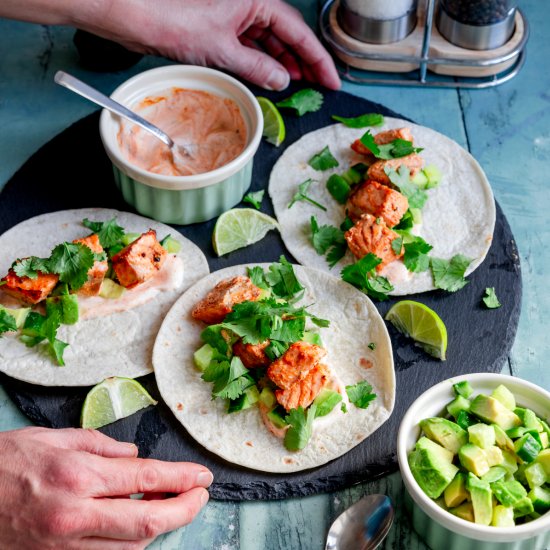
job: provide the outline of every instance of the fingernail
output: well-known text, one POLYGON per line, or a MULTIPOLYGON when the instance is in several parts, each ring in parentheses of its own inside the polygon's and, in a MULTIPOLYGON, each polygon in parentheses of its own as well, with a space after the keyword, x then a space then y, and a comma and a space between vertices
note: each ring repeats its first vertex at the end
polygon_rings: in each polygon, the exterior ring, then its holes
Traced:
POLYGON ((201 493, 201 507, 203 507, 208 502, 209 498, 209 494, 206 490, 201 493))
POLYGON ((289 73, 285 70, 281 68, 275 68, 269 76, 265 85, 268 89, 280 91, 285 89, 289 86, 290 78, 289 73))
POLYGON ((197 476, 197 484, 203 487, 209 487, 212 483, 213 480, 213 476, 211 472, 207 471, 201 471, 197 476))

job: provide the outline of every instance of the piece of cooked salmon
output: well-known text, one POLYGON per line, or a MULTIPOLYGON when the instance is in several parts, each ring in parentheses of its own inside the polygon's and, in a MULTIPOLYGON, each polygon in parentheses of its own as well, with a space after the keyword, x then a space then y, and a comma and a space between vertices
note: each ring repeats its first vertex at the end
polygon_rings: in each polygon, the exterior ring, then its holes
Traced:
POLYGON ((249 369, 251 368, 264 367, 268 366, 271 362, 264 350, 269 345, 270 341, 266 340, 258 344, 243 343, 242 340, 238 340, 233 346, 233 353, 240 358, 245 367, 249 369))
POLYGON ((398 224, 403 215, 408 210, 408 199, 399 192, 373 180, 368 180, 355 188, 348 198, 346 205, 347 213, 353 221, 357 221, 365 213, 371 214, 376 217, 382 217, 389 228, 398 224))
POLYGON ((388 227, 382 218, 377 218, 370 214, 364 214, 356 223, 356 224, 345 233, 345 238, 352 253, 359 259, 370 253, 374 254, 383 261, 377 266, 377 270, 381 270, 386 265, 402 257, 403 253, 397 254, 393 251, 391 244, 393 240, 399 236, 398 234, 388 227))
POLYGON ((132 288, 148 280, 158 273, 162 266, 167 256, 167 252, 160 244, 157 239, 155 230, 150 229, 116 254, 111 258, 113 269, 121 286, 128 288, 132 288))
POLYGON ((196 305, 192 311, 192 317, 210 324, 216 324, 221 322, 227 314, 231 312, 234 305, 245 301, 254 301, 258 300, 261 294, 261 289, 252 283, 251 279, 245 276, 237 276, 232 278, 221 281, 196 305))
POLYGON ((33 279, 27 276, 19 277, 11 268, 6 275, 1 279, 6 284, 0 285, 0 289, 6 293, 28 304, 36 304, 45 299, 53 290, 59 280, 58 274, 47 274, 37 271, 37 277, 33 279))
POLYGON ((327 366, 322 363, 318 363, 302 378, 298 380, 287 389, 281 389, 275 390, 275 395, 278 403, 284 407, 287 411, 298 408, 300 405, 304 408, 308 407, 318 395, 320 391, 327 383, 329 376, 329 370, 327 366))
MULTIPOLYGON (((88 272, 88 280, 77 292, 77 294, 92 296, 98 295, 103 281, 108 270, 108 263, 106 258, 104 261, 96 260, 88 272)), ((92 234, 84 238, 73 240, 73 243, 79 243, 84 245, 91 249, 95 253, 99 254, 105 251, 104 250, 97 234, 92 234)))
POLYGON ((288 389, 297 381, 304 377, 328 352, 322 347, 301 341, 292 344, 284 354, 273 362, 269 367, 267 371, 267 376, 278 386, 283 389, 288 389))
MULTIPOLYGON (((388 144, 397 139, 400 139, 413 142, 412 134, 410 129, 406 127, 395 129, 380 132, 373 136, 374 140, 377 145, 383 145, 388 144)), ((374 163, 375 158, 371 151, 358 139, 352 143, 351 147, 354 151, 367 157, 367 159, 374 163)))
POLYGON ((424 159, 416 153, 412 153, 410 154, 399 158, 387 160, 378 160, 375 162, 368 168, 367 173, 368 178, 377 181, 382 184, 391 186, 392 184, 388 176, 385 171, 387 167, 397 171, 402 165, 406 166, 409 170, 411 178, 415 176, 418 171, 424 167, 424 159))

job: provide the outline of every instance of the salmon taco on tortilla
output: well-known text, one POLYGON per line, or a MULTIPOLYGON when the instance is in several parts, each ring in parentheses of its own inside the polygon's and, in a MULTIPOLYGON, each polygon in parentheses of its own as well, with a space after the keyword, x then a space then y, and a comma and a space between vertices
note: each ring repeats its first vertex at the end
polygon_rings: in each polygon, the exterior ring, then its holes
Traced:
POLYGON ((155 375, 161 396, 191 436, 208 450, 235 464, 268 472, 289 473, 322 465, 342 455, 363 441, 389 418, 395 401, 395 379, 390 339, 383 321, 369 298, 351 286, 321 271, 290 264, 282 257, 278 263, 252 266, 233 266, 211 274, 190 288, 173 306, 161 326, 153 352, 155 375))
POLYGON ((206 260, 199 248, 168 226, 134 214, 112 210, 94 208, 62 211, 41 215, 22 222, 0 236, 0 370, 12 377, 32 383, 49 386, 78 386, 95 384, 110 376, 136 377, 152 372, 151 353, 156 333, 165 314, 180 293, 210 272, 206 260))

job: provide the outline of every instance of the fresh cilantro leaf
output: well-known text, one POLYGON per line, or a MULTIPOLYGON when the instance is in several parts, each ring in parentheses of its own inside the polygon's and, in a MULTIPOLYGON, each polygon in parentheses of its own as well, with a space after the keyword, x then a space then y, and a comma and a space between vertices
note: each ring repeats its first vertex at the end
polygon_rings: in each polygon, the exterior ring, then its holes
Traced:
POLYGON ((79 317, 78 300, 76 295, 72 294, 60 294, 60 295, 48 297, 46 300, 46 311, 48 316, 55 315, 59 316, 60 323, 70 325, 74 324, 78 321, 79 317))
POLYGON ((224 356, 228 356, 232 349, 233 343, 237 340, 236 336, 225 328, 220 324, 215 325, 211 325, 205 328, 201 333, 201 339, 215 349, 224 356))
POLYGON ((404 254, 403 261, 408 270, 416 273, 426 271, 430 265, 430 259, 428 254, 432 249, 433 247, 420 237, 414 236, 412 241, 404 244, 404 254))
POLYGON ((247 273, 253 284, 258 287, 264 289, 269 289, 269 286, 265 278, 265 274, 263 270, 260 266, 255 266, 251 268, 249 266, 247 269, 247 273))
POLYGON ((369 296, 378 300, 383 301, 388 299, 388 293, 392 291, 395 288, 393 286, 386 277, 376 275, 370 275, 367 280, 367 284, 364 290, 369 296))
POLYGON ((412 213, 408 209, 403 215, 398 225, 396 225, 393 229, 397 231, 407 231, 413 228, 414 223, 414 219, 412 213))
POLYGON ((312 427, 316 412, 316 406, 314 403, 305 411, 301 406, 296 409, 291 409, 285 419, 290 426, 285 434, 284 443, 286 449, 290 451, 297 451, 305 448, 312 434, 312 427))
POLYGON ((327 254, 326 260, 331 268, 345 255, 347 248, 347 243, 345 239, 343 230, 329 225, 319 226, 315 216, 312 216, 310 220, 312 236, 312 243, 317 253, 321 255, 327 254))
POLYGON ((342 402, 341 406, 341 410, 343 413, 347 413, 348 412, 346 403, 344 402, 342 402))
POLYGON ((402 253, 403 249, 403 238, 404 237, 400 236, 395 238, 391 241, 391 246, 392 250, 396 255, 400 255, 402 253))
POLYGON ((368 382, 363 380, 354 385, 350 385, 345 387, 348 397, 351 403, 353 403, 356 407, 364 409, 368 408, 370 402, 376 398, 376 394, 372 392, 372 386, 368 382))
POLYGON ((448 260, 436 258, 431 258, 430 265, 434 281, 436 287, 450 292, 454 292, 464 287, 468 282, 464 277, 466 270, 472 261, 471 259, 459 254, 448 260))
POLYGON ((312 322, 317 326, 321 328, 326 328, 330 326, 330 321, 328 320, 322 319, 311 314, 307 314, 312 322))
POLYGON ((53 250, 48 262, 48 266, 51 273, 58 273, 60 281, 68 283, 72 290, 77 290, 85 284, 88 278, 88 270, 93 266, 95 259, 93 251, 86 246, 80 243, 66 243, 58 244, 53 250))
POLYGON ((369 129, 358 139, 376 158, 380 154, 380 150, 378 145, 376 143, 373 135, 369 129))
POLYGON ((282 324, 273 328, 269 337, 284 343, 292 343, 302 340, 305 329, 305 316, 293 319, 283 320, 282 324))
POLYGON ((289 263, 284 256, 281 256, 278 263, 274 263, 270 265, 269 270, 265 275, 266 280, 270 286, 274 294, 280 298, 289 299, 297 297, 297 294, 303 292, 304 288, 296 277, 292 264, 289 263))
POLYGON ((310 88, 307 88, 294 93, 289 97, 276 103, 276 107, 294 109, 297 115, 301 116, 308 112, 316 112, 321 108, 323 101, 323 95, 319 92, 310 88))
POLYGON ((386 166, 385 171, 391 181, 408 200, 409 204, 409 208, 415 208, 422 209, 422 208, 428 199, 428 194, 418 186, 411 181, 409 168, 402 164, 397 171, 386 166))
POLYGON ((350 229, 354 226, 354 223, 349 216, 346 216, 344 220, 340 226, 340 229, 344 232, 348 231, 350 229))
POLYGON ((49 344, 48 348, 50 352, 60 366, 66 366, 63 358, 64 350, 69 344, 58 339, 54 338, 49 344))
POLYGON ((375 268, 382 260, 375 255, 370 253, 356 262, 342 269, 341 274, 341 278, 372 297, 379 300, 384 300, 388 298, 387 294, 392 291, 394 287, 385 277, 376 275, 375 268))
POLYGON ((289 209, 297 202, 301 201, 305 201, 310 203, 325 211, 327 210, 326 207, 317 202, 310 197, 309 197, 307 193, 310 186, 314 181, 310 178, 298 185, 298 191, 294 195, 291 201, 288 206, 289 209))
POLYGON ((14 317, 4 309, 0 309, 0 334, 5 332, 16 331, 17 329, 16 321, 14 317))
POLYGON ((243 199, 243 201, 252 204, 255 208, 259 210, 261 207, 261 203, 263 199, 265 192, 265 190, 261 190, 254 192, 250 192, 245 195, 243 199))
POLYGON ((318 171, 324 171, 331 168, 339 166, 339 162, 332 154, 328 146, 325 146, 320 152, 311 157, 308 163, 311 167, 318 171))
POLYGON ((494 287, 487 287, 485 290, 485 296, 483 297, 483 301, 486 307, 490 309, 493 309, 501 307, 501 304, 498 299, 495 291, 494 287))
POLYGON ((103 248, 108 248, 118 243, 123 237, 125 232, 123 228, 116 223, 116 217, 113 218, 105 222, 91 221, 87 218, 82 221, 83 225, 88 228, 94 233, 97 233, 101 244, 103 248))
POLYGON ((419 153, 424 149, 422 148, 413 147, 412 142, 398 138, 392 141, 391 143, 378 146, 379 150, 378 158, 385 160, 387 160, 404 157, 413 153, 419 153))
POLYGON ((46 274, 49 273, 48 269, 48 259, 33 256, 15 261, 12 267, 16 275, 20 277, 28 277, 32 279, 36 279, 39 272, 46 274))
POLYGON ((60 366, 64 366, 63 353, 68 344, 59 340, 56 338, 57 330, 60 325, 60 312, 55 310, 44 316, 36 312, 29 312, 23 326, 21 339, 28 347, 32 347, 46 339, 47 341, 47 348, 60 366))
POLYGON ((335 115, 332 115, 332 119, 333 119, 342 123, 346 126, 352 128, 361 128, 369 126, 380 126, 384 124, 384 116, 380 114, 376 113, 368 113, 355 117, 351 118, 347 118, 335 115))
POLYGON ((289 347, 288 343, 279 342, 275 340, 271 340, 268 346, 264 350, 264 351, 268 358, 272 361, 280 357, 286 352, 289 347))
POLYGON ((371 350, 374 351, 376 348, 376 343, 374 342, 370 342, 367 347, 371 350))

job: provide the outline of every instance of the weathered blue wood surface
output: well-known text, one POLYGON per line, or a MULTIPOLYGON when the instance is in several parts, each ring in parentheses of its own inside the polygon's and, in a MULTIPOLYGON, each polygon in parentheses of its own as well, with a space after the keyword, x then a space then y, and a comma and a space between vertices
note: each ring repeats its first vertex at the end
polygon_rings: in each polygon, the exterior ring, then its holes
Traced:
MULTIPOLYGON (((516 78, 494 89, 466 91, 344 85, 344 90, 380 103, 449 136, 470 150, 485 170, 516 238, 522 264, 524 291, 522 311, 516 342, 504 371, 532 381, 550 389, 550 370, 546 367, 550 349, 545 315, 550 311, 550 294, 547 290, 547 272, 550 268, 550 242, 548 174, 550 170, 550 75, 547 69, 550 46, 547 31, 550 21, 550 11, 544 1, 523 0, 521 8, 532 26, 526 65, 516 78)), ((34 151, 67 126, 94 110, 93 106, 55 85, 52 78, 57 69, 66 69, 108 93, 131 75, 161 64, 162 60, 147 58, 131 69, 113 74, 102 74, 85 71, 79 67, 70 29, 44 27, 0 20, 0 188, 34 151)), ((397 513, 396 522, 384 544, 386 549, 413 550, 427 548, 410 529, 402 504, 402 486, 399 473, 376 481, 331 494, 278 502, 236 503, 210 502, 193 524, 159 538, 150 548, 160 550, 183 549, 251 550, 300 549, 316 550, 323 548, 326 531, 334 517, 364 494, 378 492, 389 494, 395 501, 397 513)), ((29 425, 28 421, 9 400, 0 387, 0 431, 29 425)), ((315 24, 316 0, 293 0, 293 4, 300 8, 310 23, 315 24)), ((75 190, 79 179, 75 174, 75 190)))

